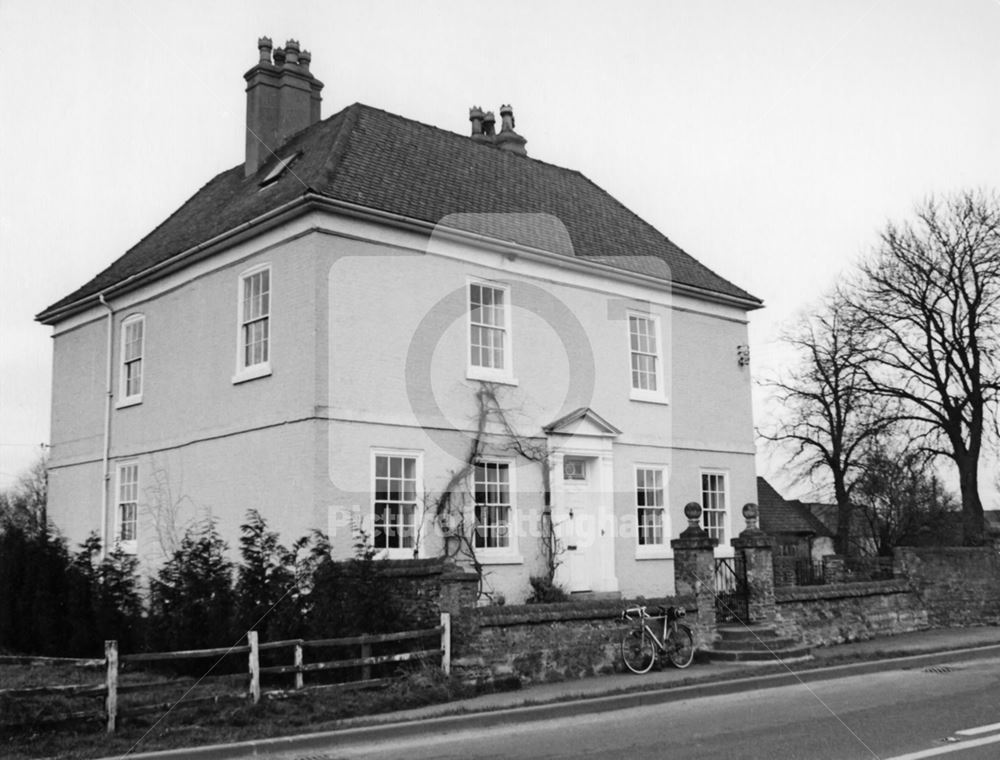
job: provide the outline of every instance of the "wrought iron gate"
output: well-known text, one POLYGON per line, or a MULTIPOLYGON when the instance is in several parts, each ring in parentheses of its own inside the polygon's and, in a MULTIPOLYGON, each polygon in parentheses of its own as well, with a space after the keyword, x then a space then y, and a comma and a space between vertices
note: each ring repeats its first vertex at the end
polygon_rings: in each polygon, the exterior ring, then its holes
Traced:
POLYGON ((730 558, 715 558, 715 602, 717 623, 750 623, 749 612, 749 597, 745 563, 742 552, 737 552, 735 556, 730 558))

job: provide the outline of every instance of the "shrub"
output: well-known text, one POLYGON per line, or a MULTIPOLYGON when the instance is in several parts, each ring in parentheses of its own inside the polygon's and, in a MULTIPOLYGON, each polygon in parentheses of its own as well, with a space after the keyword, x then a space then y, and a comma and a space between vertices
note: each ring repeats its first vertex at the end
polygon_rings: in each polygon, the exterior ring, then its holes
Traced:
POLYGON ((226 556, 227 546, 217 532, 214 521, 188 529, 179 548, 151 581, 150 610, 150 645, 156 649, 175 650, 209 648, 230 644, 234 639, 233 621, 236 603, 232 580, 233 564, 226 556))
POLYGON ((255 510, 249 510, 246 521, 241 527, 240 550, 242 561, 237 570, 236 596, 237 600, 237 623, 240 630, 258 630, 263 640, 276 640, 299 636, 303 627, 297 604, 299 597, 295 564, 295 555, 279 543, 277 533, 268 530, 264 518, 255 510))
POLYGON ((528 579, 532 588, 532 593, 526 601, 528 604, 557 603, 568 601, 568 596, 564 590, 551 579, 545 576, 532 576, 528 579))

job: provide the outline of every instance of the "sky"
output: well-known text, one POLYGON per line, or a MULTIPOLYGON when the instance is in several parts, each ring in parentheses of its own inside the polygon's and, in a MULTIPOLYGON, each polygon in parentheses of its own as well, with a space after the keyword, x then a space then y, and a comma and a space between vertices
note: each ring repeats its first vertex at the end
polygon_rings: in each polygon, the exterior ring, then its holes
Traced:
MULTIPOLYGON (((762 378, 789 360, 776 339, 782 326, 811 308, 874 244, 887 219, 904 219, 929 195, 1000 184, 1000 0, 824 0, 694 1, 450 2, 193 2, 0 0, 0 136, 0 463, 0 486, 7 486, 48 441, 51 365, 50 329, 33 322, 33 315, 84 283, 139 240, 215 174, 243 162, 245 115, 244 72, 256 63, 258 36, 268 35, 279 45, 294 37, 313 54, 311 69, 324 83, 323 118, 356 101, 466 135, 469 107, 511 103, 530 156, 582 172, 709 267, 764 300, 766 308, 751 314, 752 371, 762 378)), ((762 447, 757 466, 791 497, 809 495, 776 454, 762 447)), ((761 389, 754 392, 756 423, 766 426, 774 412, 761 389)))

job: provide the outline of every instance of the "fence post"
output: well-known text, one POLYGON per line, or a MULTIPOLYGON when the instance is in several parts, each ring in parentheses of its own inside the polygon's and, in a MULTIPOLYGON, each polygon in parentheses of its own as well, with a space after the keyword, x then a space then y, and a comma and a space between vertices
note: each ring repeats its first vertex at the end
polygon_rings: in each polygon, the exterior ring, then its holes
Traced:
MULTIPOLYGON (((361 658, 368 658, 372 656, 372 647, 370 643, 363 643, 361 646, 361 658)), ((371 673, 371 664, 364 664, 362 667, 362 680, 370 680, 372 676, 371 673)))
POLYGON ((441 638, 441 654, 442 652, 441 667, 442 671, 446 676, 450 675, 451 669, 451 615, 447 612, 441 612, 440 619, 442 629, 441 638))
POLYGON ((299 690, 303 688, 303 673, 302 669, 303 663, 303 650, 302 641, 300 640, 295 644, 294 653, 294 665, 296 669, 295 676, 295 689, 299 690))
POLYGON ((117 703, 118 661, 118 644, 116 640, 106 640, 105 645, 106 673, 106 698, 107 732, 114 733, 116 729, 117 703))
POLYGON ((260 699, 260 675, 259 662, 258 631, 250 630, 247 635, 248 643, 250 648, 249 657, 249 675, 250 679, 249 694, 252 703, 257 704, 260 699))

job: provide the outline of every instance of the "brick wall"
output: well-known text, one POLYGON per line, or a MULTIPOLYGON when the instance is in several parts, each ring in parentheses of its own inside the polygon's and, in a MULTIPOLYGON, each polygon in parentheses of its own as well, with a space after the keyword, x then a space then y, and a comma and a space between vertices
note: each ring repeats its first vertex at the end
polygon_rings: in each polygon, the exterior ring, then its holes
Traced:
POLYGON ((882 581, 779 588, 775 590, 776 626, 782 635, 793 635, 814 646, 822 646, 897 634, 924 629, 929 626, 927 613, 923 608, 919 596, 905 580, 882 581))

